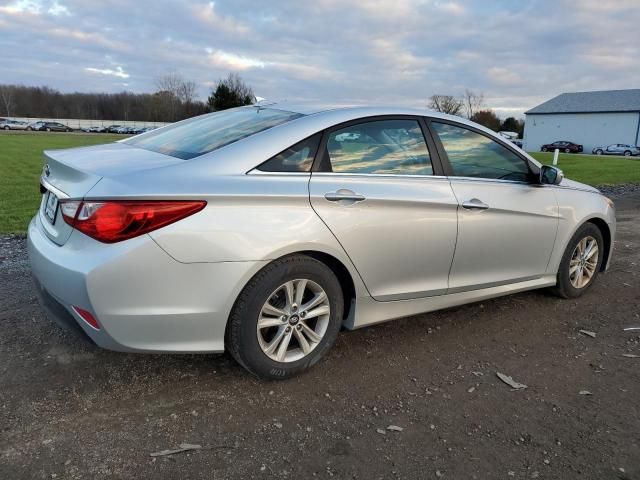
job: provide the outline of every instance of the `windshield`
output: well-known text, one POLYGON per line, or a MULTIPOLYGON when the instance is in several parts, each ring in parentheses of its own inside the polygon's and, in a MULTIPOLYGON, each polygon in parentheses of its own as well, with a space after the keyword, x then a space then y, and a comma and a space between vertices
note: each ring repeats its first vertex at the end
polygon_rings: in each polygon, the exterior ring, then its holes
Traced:
POLYGON ((199 156, 260 132, 303 116, 302 114, 269 108, 249 107, 242 107, 196 117, 139 137, 133 137, 122 143, 184 159, 189 159, 199 156))

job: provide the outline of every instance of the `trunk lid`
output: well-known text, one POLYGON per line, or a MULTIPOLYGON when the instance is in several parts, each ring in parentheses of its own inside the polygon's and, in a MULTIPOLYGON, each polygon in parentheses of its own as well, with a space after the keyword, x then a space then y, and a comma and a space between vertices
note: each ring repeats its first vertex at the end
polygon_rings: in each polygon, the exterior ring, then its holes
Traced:
POLYGON ((115 177, 141 171, 184 162, 180 159, 162 154, 145 150, 120 143, 60 150, 49 150, 44 152, 44 165, 41 180, 41 188, 43 195, 38 215, 43 229, 48 237, 58 245, 63 245, 68 239, 73 229, 61 217, 58 201, 66 198, 81 199, 104 177, 115 177))

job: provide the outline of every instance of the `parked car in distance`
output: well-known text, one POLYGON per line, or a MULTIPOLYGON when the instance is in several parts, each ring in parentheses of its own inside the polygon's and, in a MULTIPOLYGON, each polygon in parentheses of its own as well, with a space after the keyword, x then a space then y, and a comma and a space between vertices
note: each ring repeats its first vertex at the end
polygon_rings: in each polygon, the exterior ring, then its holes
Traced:
POLYGON ((566 141, 557 141, 550 144, 546 144, 541 146, 541 152, 553 151, 557 149, 565 153, 579 153, 583 152, 583 146, 572 142, 566 141))
POLYGON ((71 132, 72 128, 68 126, 58 122, 48 122, 40 121, 31 124, 27 126, 26 130, 40 131, 55 132, 71 132))
POLYGON ((197 117, 112 144, 44 152, 41 206, 28 227, 28 249, 31 267, 45 311, 103 348, 131 352, 228 352, 253 374, 272 379, 288 378, 317 363, 335 342, 341 328, 354 329, 394 319, 547 286, 562 298, 576 298, 586 293, 610 262, 615 235, 615 213, 612 201, 590 186, 566 179, 557 167, 543 165, 499 135, 469 120, 420 109, 377 107, 314 107, 277 104, 236 108, 197 117))
POLYGON ((107 132, 106 127, 100 126, 92 126, 90 127, 82 127, 81 130, 82 131, 86 133, 103 133, 107 132))
POLYGON ((28 123, 24 121, 6 119, 0 122, 0 129, 7 130, 26 130, 28 126, 28 123))
POLYGON ((592 151, 593 154, 600 155, 614 155, 631 156, 635 156, 640 155, 640 147, 627 144, 612 144, 605 147, 595 147, 592 151))
POLYGON ((108 133, 116 133, 115 130, 116 129, 121 127, 121 125, 111 125, 106 127, 105 126, 107 134, 108 133))
POLYGON ((112 133, 121 134, 130 134, 132 133, 133 127, 127 126, 120 126, 118 127, 113 129, 112 132, 112 133))

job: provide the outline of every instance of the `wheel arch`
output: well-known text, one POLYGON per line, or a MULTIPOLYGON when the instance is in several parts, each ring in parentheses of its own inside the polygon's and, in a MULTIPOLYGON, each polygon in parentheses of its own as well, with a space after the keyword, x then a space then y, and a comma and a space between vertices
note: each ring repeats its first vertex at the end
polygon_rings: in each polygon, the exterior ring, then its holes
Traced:
POLYGON ((336 276, 343 294, 344 305, 343 318, 343 322, 349 318, 354 314, 355 302, 357 291, 356 280, 353 273, 342 260, 331 254, 321 250, 305 249, 303 250, 291 251, 272 258, 249 276, 237 292, 229 312, 225 329, 225 342, 226 340, 229 321, 239 297, 253 278, 274 262, 290 256, 303 255, 314 259, 326 265, 336 276))
POLYGON ((606 221, 598 217, 594 217, 585 221, 583 224, 590 223, 595 225, 599 229, 602 234, 605 245, 603 257, 601 264, 600 271, 605 271, 609 261, 610 251, 611 253, 612 236, 610 228, 606 221))
POLYGON ((355 283, 352 274, 342 261, 332 255, 324 252, 311 250, 296 252, 301 255, 306 255, 319 261, 332 270, 339 282, 342 290, 344 302, 343 321, 347 319, 352 313, 354 301, 356 297, 355 283))

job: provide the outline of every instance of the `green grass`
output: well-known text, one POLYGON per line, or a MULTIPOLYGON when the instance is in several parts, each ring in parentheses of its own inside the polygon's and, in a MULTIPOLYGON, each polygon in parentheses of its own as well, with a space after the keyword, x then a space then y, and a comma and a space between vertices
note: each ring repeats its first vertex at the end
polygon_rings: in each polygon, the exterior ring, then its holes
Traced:
MULTIPOLYGON (((42 168, 42 152, 46 149, 67 148, 111 142, 124 137, 115 135, 50 134, 42 133, 27 134, 15 133, 0 133, 0 233, 20 233, 25 231, 31 218, 37 210, 40 202, 39 179, 42 168)), ((592 185, 612 185, 624 183, 640 183, 640 159, 627 159, 618 157, 560 154, 558 165, 568 178, 592 185)), ((534 152, 533 156, 542 163, 551 164, 554 154, 534 152)))
POLYGON ((112 142, 123 137, 115 135, 95 135, 44 133, 4 133, 0 134, 0 233, 19 233, 25 231, 30 220, 37 210, 40 203, 39 180, 43 165, 43 150, 50 149, 58 149, 112 142))
MULTIPOLYGON (((567 178, 594 186, 605 185, 613 185, 627 183, 640 183, 640 157, 627 158, 623 157, 567 154, 561 153, 558 160, 558 166, 567 178)), ((542 163, 552 165, 553 153, 530 152, 533 157, 542 163)))

